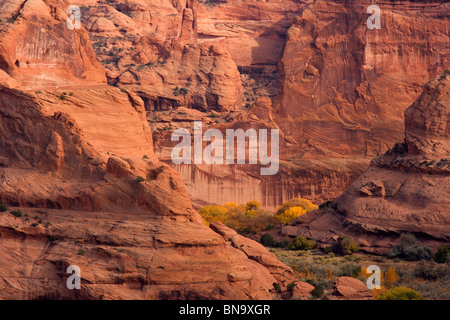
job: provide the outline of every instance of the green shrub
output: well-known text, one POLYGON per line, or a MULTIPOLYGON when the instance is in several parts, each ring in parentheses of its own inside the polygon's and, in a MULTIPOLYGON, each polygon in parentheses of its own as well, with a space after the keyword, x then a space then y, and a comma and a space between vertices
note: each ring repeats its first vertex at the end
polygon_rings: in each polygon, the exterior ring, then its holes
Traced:
POLYGON ((6 212, 7 210, 7 209, 6 205, 2 202, 0 202, 0 212, 6 212))
POLYGON ((296 284, 296 282, 294 281, 292 282, 287 285, 287 289, 288 291, 292 291, 296 284))
POLYGON ((343 236, 341 235, 338 239, 336 243, 332 245, 332 250, 335 254, 342 255, 349 255, 355 252, 359 251, 360 248, 357 242, 351 237, 347 236, 343 236))
POLYGON ((19 210, 13 210, 15 211, 11 211, 11 214, 14 216, 20 218, 18 217, 22 217, 22 212, 19 210))
POLYGON ((146 180, 146 179, 141 176, 137 176, 135 180, 137 183, 140 183, 146 180))
POLYGON ((312 291, 311 294, 313 297, 318 298, 322 297, 324 293, 324 289, 321 285, 317 285, 312 291))
POLYGON ((400 239, 400 244, 392 247, 386 255, 390 258, 400 258, 409 261, 419 261, 423 259, 428 261, 431 257, 432 253, 431 247, 422 245, 416 238, 413 234, 409 233, 401 234, 400 239))
POLYGON ((333 207, 333 202, 331 201, 327 201, 319 205, 319 209, 328 208, 333 207))
POLYGON ((79 255, 83 256, 85 253, 86 252, 82 249, 79 249, 78 251, 78 255, 79 255))
POLYGON ((275 241, 273 237, 273 236, 268 233, 265 233, 265 234, 261 236, 260 243, 265 246, 273 247, 275 245, 275 241))
POLYGON ((433 260, 438 263, 445 263, 449 261, 450 253, 450 245, 448 244, 444 245, 443 245, 437 248, 437 250, 433 257, 433 260))
POLYGON ((280 242, 277 245, 278 247, 283 248, 288 248, 289 244, 289 240, 286 238, 282 238, 280 242))
POLYGON ((435 281, 444 278, 448 273, 447 266, 439 265, 432 262, 430 262, 420 261, 416 266, 413 273, 414 277, 430 281, 435 281))
POLYGON ((281 291, 281 287, 278 283, 274 282, 273 285, 274 288, 277 293, 280 293, 281 291))
POLYGON ((351 262, 346 262, 348 263, 344 263, 337 266, 335 273, 338 276, 344 276, 353 277, 354 275, 358 275, 358 274, 361 270, 361 266, 351 262))
POLYGON ((65 99, 66 101, 66 96, 63 94, 62 93, 59 97, 60 99, 64 101, 65 99))
POLYGON ((360 273, 361 273, 361 268, 362 270, 361 266, 359 266, 355 267, 352 271, 352 274, 350 275, 354 278, 357 278, 360 273))
POLYGON ((293 250, 310 250, 316 247, 316 242, 313 240, 308 240, 303 236, 298 236, 288 245, 288 249, 293 250))
POLYGON ((377 297, 377 300, 424 300, 423 296, 419 293, 409 288, 403 287, 397 287, 389 290, 377 297))
POLYGON ((450 70, 445 70, 444 72, 440 77, 440 79, 442 79, 446 78, 447 75, 450 75, 450 70))

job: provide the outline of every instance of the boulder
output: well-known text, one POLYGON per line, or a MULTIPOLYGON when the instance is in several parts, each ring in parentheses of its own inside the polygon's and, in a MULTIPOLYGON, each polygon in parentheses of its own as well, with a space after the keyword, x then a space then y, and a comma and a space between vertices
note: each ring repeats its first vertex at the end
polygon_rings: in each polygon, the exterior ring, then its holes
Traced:
POLYGON ((350 277, 340 277, 333 283, 333 294, 337 299, 350 300, 372 300, 374 299, 371 292, 366 285, 362 282, 354 278, 350 277))

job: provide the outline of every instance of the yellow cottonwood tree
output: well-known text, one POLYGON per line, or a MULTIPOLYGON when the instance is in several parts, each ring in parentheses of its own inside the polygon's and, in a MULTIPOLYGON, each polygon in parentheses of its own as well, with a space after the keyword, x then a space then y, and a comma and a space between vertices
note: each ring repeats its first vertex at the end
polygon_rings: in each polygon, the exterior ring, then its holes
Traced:
POLYGON ((313 210, 318 209, 318 206, 313 204, 312 202, 306 199, 299 198, 295 198, 285 202, 277 211, 276 216, 277 220, 282 224, 288 224, 293 222, 297 217, 313 210))

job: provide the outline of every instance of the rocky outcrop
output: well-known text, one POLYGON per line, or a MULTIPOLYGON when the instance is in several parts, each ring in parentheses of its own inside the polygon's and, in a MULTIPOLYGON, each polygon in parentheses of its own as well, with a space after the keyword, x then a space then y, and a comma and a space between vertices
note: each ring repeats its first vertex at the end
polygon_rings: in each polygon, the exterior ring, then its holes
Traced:
POLYGON ((284 284, 293 274, 291 270, 280 263, 256 242, 237 236, 235 240, 244 245, 245 250, 229 245, 221 236, 205 226, 200 217, 192 208, 180 178, 170 167, 158 161, 152 150, 151 135, 143 113, 143 102, 133 104, 128 94, 116 88, 74 90, 61 101, 62 92, 44 91, 36 95, 4 87, 0 93, 0 198, 9 208, 9 212, 0 213, 0 290, 0 298, 7 299, 267 299, 272 298, 273 282, 284 284), (70 264, 81 268, 81 290, 70 291, 66 286, 67 268, 70 264))
POLYGON ((292 299, 307 299, 311 296, 311 292, 314 290, 314 286, 311 285, 311 284, 304 282, 297 282, 294 286, 292 290, 292 299))
POLYGON ((147 111, 156 111, 176 109, 182 107, 204 111, 215 110, 223 112, 240 108, 242 104, 242 89, 239 72, 230 55, 218 46, 190 44, 186 45, 179 42, 174 42, 170 45, 151 38, 141 39, 135 44, 137 52, 142 53, 137 55, 140 66, 136 66, 135 62, 130 56, 125 56, 117 62, 123 68, 116 78, 110 75, 110 83, 132 90, 142 97, 147 111))
POLYGON ((0 17, 2 21, 0 31, 0 68, 7 73, 25 88, 33 90, 43 87, 50 87, 68 85, 75 85, 106 84, 105 71, 96 59, 94 51, 89 44, 89 34, 83 29, 70 30, 67 26, 68 16, 66 12, 69 2, 32 0, 14 0, 0 3, 0 17))
POLYGON ((342 234, 352 235, 360 244, 363 250, 381 253, 385 253, 401 232, 413 232, 420 238, 433 244, 450 241, 450 207, 448 186, 450 182, 450 162, 448 150, 450 145, 450 76, 445 73, 425 85, 422 95, 405 111, 405 140, 383 155, 373 159, 369 168, 340 196, 328 208, 300 217, 294 228, 297 234, 303 234, 328 244, 342 234))
MULTIPOLYGON (((0 198, 9 210, 0 214, 0 299, 269 299, 273 297, 273 282, 281 283, 293 272, 275 261, 258 260, 255 254, 248 255, 240 249, 228 245, 223 237, 205 226, 191 204, 179 175, 167 165, 158 160, 153 150, 152 134, 146 118, 147 101, 131 90, 105 86, 105 72, 97 62, 84 28, 71 30, 66 27, 66 2, 28 0, 1 3, 2 22, 5 14, 15 13, 0 29, 0 198), (66 285, 67 269, 72 264, 81 269, 81 290, 69 290, 66 285)), ((204 70, 210 68, 211 96, 220 102, 222 98, 212 88, 221 85, 220 74, 215 78, 212 64, 221 65, 226 54, 214 47, 198 47, 186 53, 181 45, 173 54, 201 55, 187 62, 202 61, 204 70)), ((173 1, 176 8, 184 12, 184 18, 195 27, 195 19, 191 20, 193 1, 179 7, 180 2, 173 1)), ((112 25, 102 19, 93 23, 93 28, 112 30, 112 25)), ((251 240, 239 239, 250 248, 257 247, 257 253, 265 258, 264 250, 251 240)), ((190 23, 184 22, 181 33, 185 34, 190 23)), ((221 70, 231 74, 233 69, 219 67, 217 73, 221 70)))
POLYGON ((331 298, 334 300, 374 300, 372 293, 364 283, 354 278, 350 277, 340 277, 333 283, 333 290, 331 298))
POLYGON ((279 283, 285 286, 289 283, 297 280, 297 279, 293 271, 282 263, 262 245, 238 234, 233 230, 218 222, 211 222, 210 228, 220 235, 234 248, 241 250, 248 258, 261 264, 270 271, 277 281, 279 283))
MULTIPOLYGON (((270 44, 255 47, 252 61, 241 47, 231 44, 245 41, 247 49, 255 37, 247 30, 256 30, 259 22, 264 20, 264 12, 256 23, 256 6, 272 13, 277 4, 269 0, 266 4, 254 3, 251 10, 244 11, 251 19, 231 24, 242 28, 219 25, 219 21, 235 18, 230 14, 231 8, 249 6, 250 1, 232 1, 199 9, 198 31, 203 34, 199 39, 223 44, 237 63, 243 79, 245 104, 250 110, 244 115, 233 116, 234 122, 229 127, 257 128, 261 125, 280 129, 282 162, 277 178, 257 177, 253 168, 235 166, 231 168, 177 167, 189 189, 190 195, 196 203, 238 201, 243 202, 251 197, 272 209, 280 205, 288 197, 302 196, 319 203, 338 197, 365 170, 373 157, 383 154, 403 138, 404 111, 422 93, 422 85, 450 67, 448 44, 448 4, 444 1, 420 2, 403 2, 397 1, 379 4, 381 11, 381 29, 367 29, 367 1, 317 1, 307 4, 299 4, 299 11, 293 11, 290 2, 283 6, 297 18, 286 34, 279 66, 281 81, 278 97, 271 95, 273 103, 257 98, 267 85, 261 80, 258 89, 250 90, 246 84, 245 67, 257 66, 260 53, 264 52, 266 67, 273 58, 269 53, 270 44), (254 109, 263 109, 270 110, 271 118, 254 109), (212 18, 206 19, 203 12, 216 13, 212 18)), ((282 28, 270 27, 269 38, 280 40, 273 34, 281 33, 282 28)), ((288 20, 280 19, 283 24, 288 20)))
POLYGON ((239 71, 230 54, 221 48, 221 44, 197 43, 197 11, 198 4, 196 0, 189 1, 155 2, 144 3, 137 1, 129 1, 125 4, 113 2, 82 7, 83 22, 90 33, 94 49, 106 69, 109 84, 125 87, 139 94, 144 100, 147 111, 157 111, 175 109, 182 106, 206 111, 211 110, 225 111, 241 108, 243 95, 239 71))

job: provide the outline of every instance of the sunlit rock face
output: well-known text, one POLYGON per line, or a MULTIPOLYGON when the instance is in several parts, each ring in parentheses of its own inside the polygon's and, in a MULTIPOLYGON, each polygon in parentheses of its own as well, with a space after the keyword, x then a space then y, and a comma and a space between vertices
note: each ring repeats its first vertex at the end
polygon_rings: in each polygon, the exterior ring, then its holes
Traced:
POLYGON ((450 75, 437 77, 424 86, 423 94, 405 111, 405 139, 383 155, 374 158, 369 167, 342 195, 336 198, 334 204, 315 213, 298 219, 293 227, 289 227, 291 233, 308 235, 325 243, 329 242, 342 234, 351 235, 361 243, 363 250, 385 254, 399 234, 409 232, 414 233, 432 244, 448 242, 450 238, 450 206, 448 186, 450 182, 450 161, 449 157, 450 137, 450 75))
MULTIPOLYGON (((421 94, 423 85, 450 67, 450 58, 448 26, 449 4, 444 1, 424 2, 405 2, 395 1, 379 4, 381 24, 379 29, 368 29, 367 20, 372 15, 366 12, 371 3, 362 1, 317 1, 300 9, 292 25, 286 33, 282 53, 279 60, 280 88, 278 95, 272 98, 272 102, 257 100, 253 107, 264 105, 269 112, 262 113, 251 108, 231 126, 240 126, 244 129, 256 128, 260 125, 280 129, 280 156, 282 161, 277 183, 276 178, 260 177, 253 183, 253 188, 237 198, 243 200, 252 197, 268 206, 279 205, 288 197, 301 195, 319 202, 332 199, 344 191, 367 167, 372 157, 382 154, 403 139, 405 109, 421 94), (273 185, 275 190, 266 192, 264 185, 273 185)), ((191 197, 205 201, 234 200, 234 187, 244 191, 249 183, 234 184, 229 181, 248 181, 253 179, 252 168, 236 166, 228 170, 230 179, 212 179, 215 168, 201 174, 199 168, 181 170, 185 183, 196 186, 189 190, 191 197), (248 173, 252 178, 242 180, 242 172, 248 173), (198 186, 207 183, 211 188, 198 186)), ((233 5, 229 3, 205 9, 209 12, 218 12, 220 18, 198 19, 199 30, 219 36, 219 25, 214 28, 210 25, 214 19, 227 19, 226 9, 233 5)), ((239 50, 240 56, 230 49, 230 44, 237 40, 234 33, 224 27, 221 36, 213 41, 226 43, 237 65, 252 65, 244 62, 245 50, 239 50)), ((236 18, 230 14, 230 21, 236 18)))
POLYGON ((0 199, 9 209, 0 213, 0 299, 272 299, 274 281, 284 286, 296 279, 291 269, 278 262, 273 255, 251 240, 245 242, 247 252, 254 246, 265 259, 263 263, 255 256, 249 257, 243 249, 224 239, 222 235, 207 227, 192 206, 180 176, 167 165, 159 161, 154 152, 152 134, 146 116, 146 101, 132 91, 106 85, 105 71, 97 61, 85 29, 67 29, 66 1, 0 1, 2 16, 0 35, 0 199), (78 266, 81 271, 81 290, 69 290, 67 283, 69 266, 78 266))

